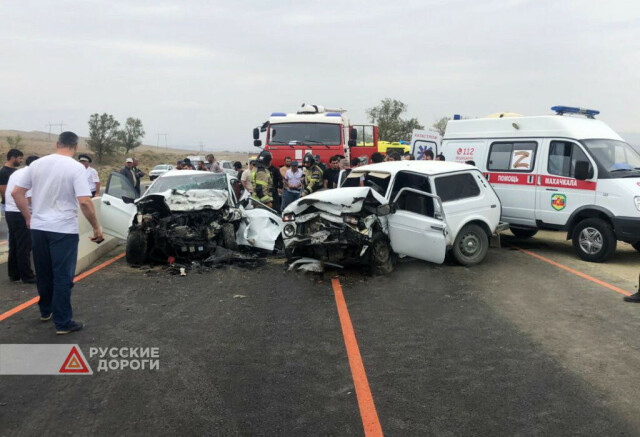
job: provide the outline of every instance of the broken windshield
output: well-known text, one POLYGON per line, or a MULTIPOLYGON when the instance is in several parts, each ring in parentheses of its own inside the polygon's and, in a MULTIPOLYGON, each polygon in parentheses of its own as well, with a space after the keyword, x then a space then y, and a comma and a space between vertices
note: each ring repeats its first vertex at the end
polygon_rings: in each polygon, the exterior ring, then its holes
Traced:
POLYGON ((390 180, 390 175, 391 174, 377 171, 352 171, 345 180, 342 187, 358 187, 363 186, 372 188, 382 196, 385 196, 390 180))
POLYGON ((210 189, 227 191, 227 178, 225 173, 201 173, 199 174, 193 174, 165 177, 158 178, 154 184, 147 191, 146 195, 160 193, 174 189, 184 191, 196 189, 210 189))
POLYGON ((326 145, 341 145, 341 127, 339 124, 319 123, 280 123, 276 124, 271 124, 269 135, 269 145, 319 144, 326 145))

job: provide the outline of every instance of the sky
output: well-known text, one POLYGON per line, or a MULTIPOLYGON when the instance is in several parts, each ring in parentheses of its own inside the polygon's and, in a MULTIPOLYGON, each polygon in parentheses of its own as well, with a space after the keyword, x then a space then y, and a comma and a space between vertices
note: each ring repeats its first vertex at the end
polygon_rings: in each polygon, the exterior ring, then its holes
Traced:
POLYGON ((552 0, 287 1, 58 0, 54 1, 4 0, 0 1, 0 129, 48 131, 47 123, 65 123, 64 129, 87 136, 89 115, 96 112, 113 114, 123 124, 127 117, 141 118, 146 131, 145 144, 157 144, 159 133, 167 134, 168 145, 193 148, 202 142, 206 150, 251 150, 253 128, 265 121, 271 112, 295 112, 302 102, 346 109, 354 123, 367 123, 366 111, 388 96, 408 104, 407 117, 415 117, 427 127, 438 117, 459 114, 473 118, 507 110, 527 115, 548 114, 552 105, 568 105, 599 109, 603 120, 618 132, 640 136, 640 1, 552 0))

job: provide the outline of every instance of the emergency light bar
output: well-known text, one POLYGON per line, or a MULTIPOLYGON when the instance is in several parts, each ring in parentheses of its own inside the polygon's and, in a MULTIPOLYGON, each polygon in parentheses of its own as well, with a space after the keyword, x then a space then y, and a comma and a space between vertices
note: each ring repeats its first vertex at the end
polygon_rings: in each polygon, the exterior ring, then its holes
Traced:
POLYGON ((326 113, 325 116, 330 117, 341 117, 341 113, 336 112, 332 112, 330 113, 326 113))
POLYGON ((599 115, 600 111, 591 109, 563 106, 555 106, 550 109, 555 112, 559 115, 568 114, 579 114, 584 115, 588 118, 592 118, 593 119, 595 115, 599 115))
POLYGON ((286 115, 286 113, 279 112, 275 112, 271 114, 271 117, 285 117, 286 115))

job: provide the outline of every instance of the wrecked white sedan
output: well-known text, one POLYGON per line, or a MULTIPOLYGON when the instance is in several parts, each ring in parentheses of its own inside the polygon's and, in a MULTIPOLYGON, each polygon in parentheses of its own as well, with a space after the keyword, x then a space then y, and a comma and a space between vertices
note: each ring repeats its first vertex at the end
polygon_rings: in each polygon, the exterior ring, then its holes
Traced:
POLYGON ((166 262, 169 257, 185 260, 204 259, 214 252, 219 246, 232 250, 244 246, 273 251, 279 237, 281 222, 280 217, 264 205, 257 205, 263 208, 252 207, 255 201, 249 199, 238 179, 228 174, 188 170, 173 170, 162 175, 152 183, 142 197, 134 201, 135 192, 129 180, 120 173, 111 173, 101 201, 100 222, 105 233, 126 240, 126 260, 131 264, 142 264, 148 261, 166 262))
POLYGON ((367 267, 374 274, 383 274, 392 271, 397 256, 407 256, 442 264, 448 251, 463 265, 477 264, 485 258, 491 237, 505 227, 500 223, 501 205, 497 195, 477 168, 465 164, 436 161, 400 161, 368 165, 354 169, 345 179, 341 188, 313 193, 289 205, 283 213, 282 235, 288 260, 306 270, 318 270, 317 263, 344 264, 359 264, 367 267), (315 262, 317 266, 305 268, 305 264, 315 262))

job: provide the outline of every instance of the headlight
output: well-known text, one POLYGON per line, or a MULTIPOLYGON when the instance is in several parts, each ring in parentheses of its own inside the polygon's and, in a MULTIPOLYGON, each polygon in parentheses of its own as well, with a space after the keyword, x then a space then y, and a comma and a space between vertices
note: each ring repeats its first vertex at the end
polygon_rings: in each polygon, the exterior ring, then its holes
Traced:
POLYGON ((288 213, 283 215, 282 220, 284 222, 291 222, 295 221, 295 214, 293 213, 288 213))
POLYGON ((640 211, 640 196, 635 196, 634 199, 636 209, 640 211))
POLYGON ((358 222, 358 218, 354 216, 350 216, 346 215, 348 216, 343 216, 343 220, 344 222, 352 225, 357 226, 358 222))
POLYGON ((283 234, 286 238, 290 238, 294 236, 296 232, 295 226, 292 224, 288 224, 284 226, 283 230, 283 234))

